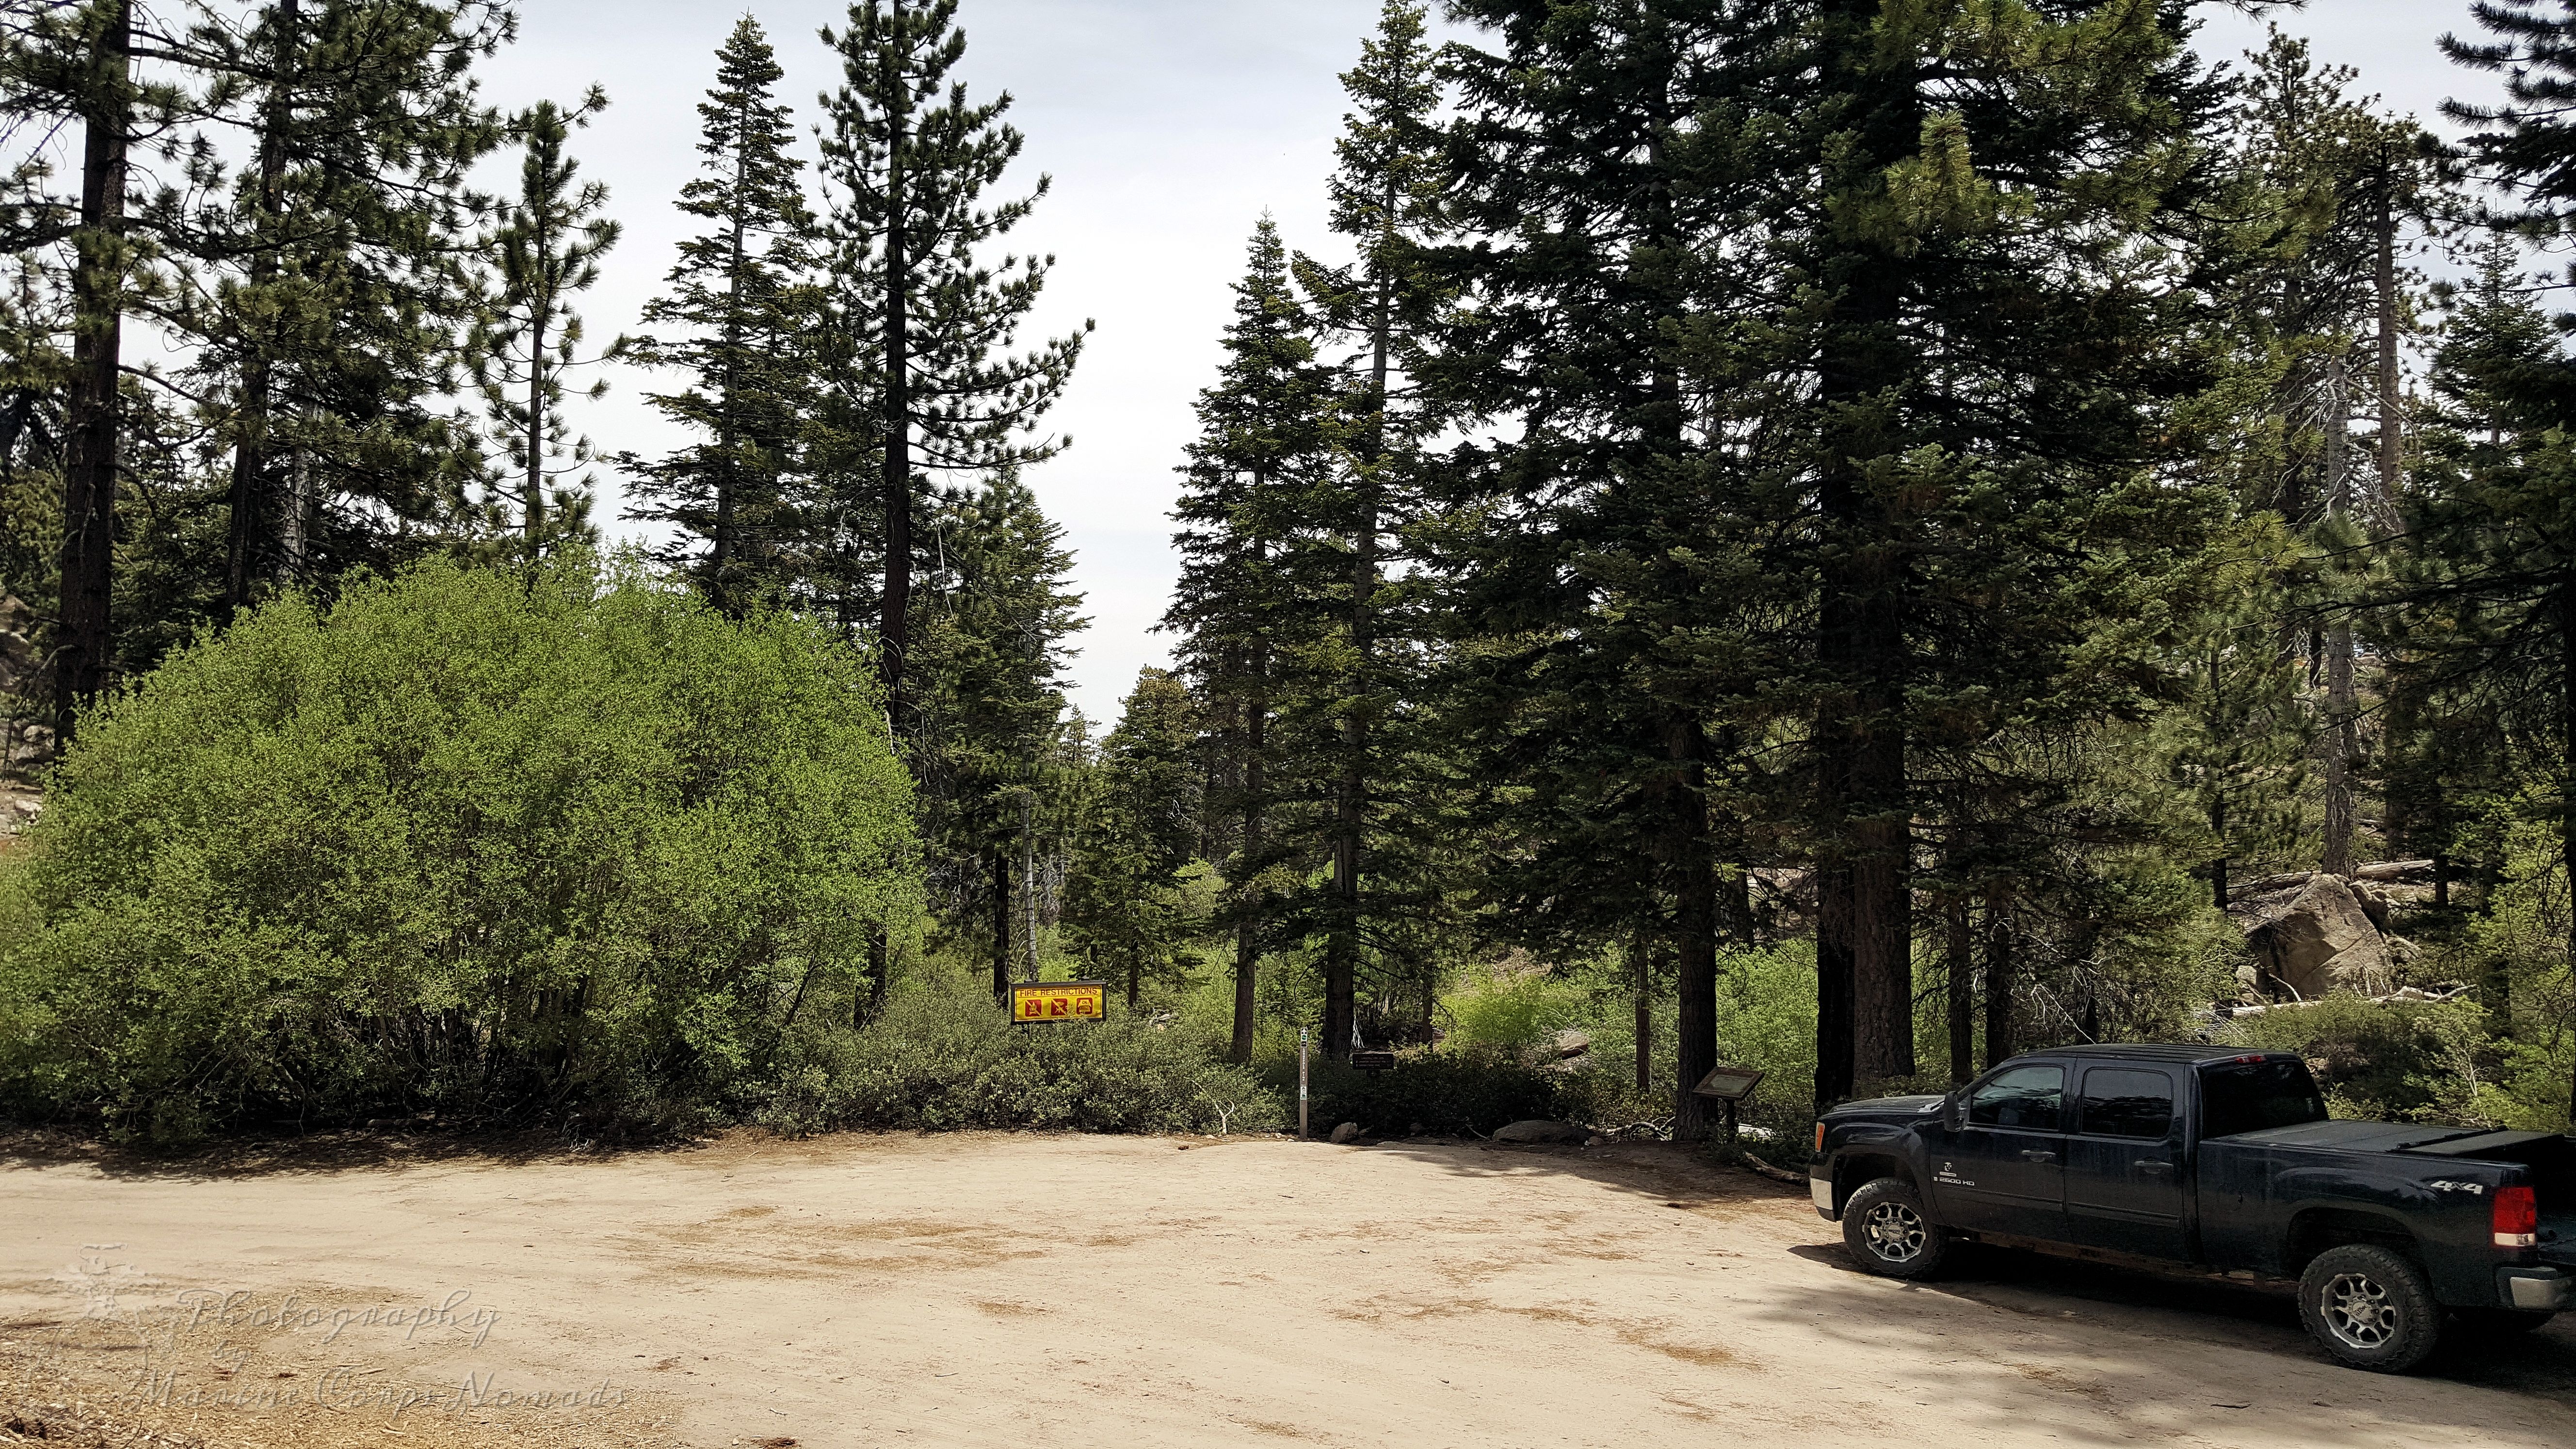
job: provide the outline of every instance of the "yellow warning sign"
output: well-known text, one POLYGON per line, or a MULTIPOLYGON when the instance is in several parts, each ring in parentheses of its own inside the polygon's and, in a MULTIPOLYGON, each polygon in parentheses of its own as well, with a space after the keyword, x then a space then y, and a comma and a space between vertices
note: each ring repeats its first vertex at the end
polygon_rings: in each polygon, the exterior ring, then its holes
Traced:
POLYGON ((1077 1021, 1099 1021, 1104 1015, 1106 983, 1071 981, 1014 984, 1012 988, 1012 1016, 1020 1024, 1077 1021))

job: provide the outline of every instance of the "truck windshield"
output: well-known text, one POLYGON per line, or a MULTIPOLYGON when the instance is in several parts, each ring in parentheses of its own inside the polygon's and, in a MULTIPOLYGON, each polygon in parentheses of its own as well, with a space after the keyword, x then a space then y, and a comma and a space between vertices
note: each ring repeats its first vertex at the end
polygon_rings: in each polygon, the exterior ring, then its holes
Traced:
POLYGON ((2296 1061, 2275 1060, 2216 1064, 2202 1069, 2202 1137, 2208 1138, 2327 1120, 2327 1108, 2304 1063, 2296 1061))

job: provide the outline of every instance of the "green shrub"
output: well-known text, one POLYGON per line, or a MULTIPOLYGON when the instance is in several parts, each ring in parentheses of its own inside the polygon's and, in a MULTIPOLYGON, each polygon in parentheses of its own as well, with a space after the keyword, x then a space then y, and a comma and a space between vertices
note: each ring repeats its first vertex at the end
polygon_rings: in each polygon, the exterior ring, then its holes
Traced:
POLYGON ((782 1066, 778 1087, 758 1119, 790 1133, 842 1129, 1054 1129, 1136 1133, 1274 1130, 1292 1121, 1284 1102, 1249 1071, 1219 1063, 1197 1039, 1120 1011, 1098 1024, 1028 1027, 1014 1025, 988 992, 961 974, 936 976, 895 995, 880 1018, 862 1031, 804 1039, 782 1066))
POLYGON ((2297 1052, 2307 1058, 2339 1117, 2483 1124, 2491 1118, 2478 1103, 2486 1014, 2466 999, 2440 1003, 2377 1002, 2341 993, 2304 1006, 2229 1021, 2220 1036, 2230 1044, 2297 1052))
POLYGON ((847 1011, 874 924, 914 917, 910 792, 864 660, 811 624, 774 616, 733 623, 676 591, 577 561, 529 575, 434 564, 353 588, 327 612, 290 598, 184 650, 87 718, 0 907, 21 924, 0 950, 0 1085, 20 1112, 95 1114, 116 1130, 170 1139, 266 1118, 325 1124, 390 1111, 681 1119, 753 1089, 789 1031, 847 1011))

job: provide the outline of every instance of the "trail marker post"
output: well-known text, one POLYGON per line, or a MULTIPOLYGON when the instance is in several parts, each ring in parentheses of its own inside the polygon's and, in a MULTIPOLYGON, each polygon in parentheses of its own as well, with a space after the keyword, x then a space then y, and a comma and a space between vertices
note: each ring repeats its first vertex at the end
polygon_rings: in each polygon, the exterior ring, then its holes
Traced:
POLYGON ((1307 1140, 1309 1136, 1308 1034, 1308 1029, 1301 1026, 1299 1052, 1299 1140, 1307 1140))

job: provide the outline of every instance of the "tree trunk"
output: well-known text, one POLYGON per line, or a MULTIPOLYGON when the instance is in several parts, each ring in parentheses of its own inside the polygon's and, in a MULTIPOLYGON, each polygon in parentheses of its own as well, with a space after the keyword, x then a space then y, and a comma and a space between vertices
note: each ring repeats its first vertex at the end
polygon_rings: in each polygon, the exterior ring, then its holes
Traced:
MULTIPOLYGON (((1355 1019, 1356 972, 1362 914, 1362 864, 1371 780, 1369 700, 1374 689, 1374 598, 1377 587, 1380 521, 1379 480, 1387 460, 1385 423, 1391 355, 1392 281, 1382 276, 1376 279, 1377 292, 1371 325, 1370 422, 1356 481, 1356 515, 1353 521, 1353 558, 1348 623, 1353 659, 1336 797, 1333 910, 1328 926, 1326 973, 1326 1019, 1355 1019)), ((1384 198, 1391 217, 1396 198, 1384 198)))
POLYGON ((2013 1055, 2011 978, 2012 970, 2013 930, 2010 893, 2000 886, 1989 889, 1986 899, 1988 928, 1984 977, 1986 1028, 1984 1063, 1989 1070, 2013 1055))
MULTIPOLYGON (((2348 617, 2338 610, 2335 622, 2324 631, 2323 648, 2328 700, 2328 728, 2322 743, 2326 755, 2324 840, 2320 868, 2326 875, 2350 876, 2354 825, 2353 770, 2357 751, 2351 629, 2348 617)), ((2341 357, 2328 361, 2325 456, 2328 517, 2339 520, 2348 515, 2351 489, 2348 440, 2349 424, 2348 376, 2341 357)))
POLYGON ((993 926, 994 952, 992 965, 994 993, 998 1001, 1008 1002, 1012 951, 1012 890, 1008 851, 996 848, 991 857, 991 877, 994 902, 993 926))
MULTIPOLYGON (((1249 1063, 1253 1052, 1258 964, 1261 952, 1261 905, 1250 877, 1255 873, 1264 842, 1266 771, 1266 691, 1257 686, 1243 703, 1241 772, 1243 785, 1239 859, 1247 879, 1235 883, 1243 898, 1237 927, 1234 1016, 1229 1058, 1238 1063, 1249 1063)), ((1266 651, 1254 645, 1249 662, 1256 679, 1266 678, 1266 651)), ((1332 1051, 1328 1001, 1326 1050, 1332 1051)))
POLYGON ((1818 993, 1814 1104, 1819 1113, 1852 1097, 1854 1088, 1852 1038, 1853 956, 1851 940, 1852 897, 1848 866, 1821 862, 1815 871, 1818 897, 1817 937, 1818 993))
POLYGON ((1634 1073, 1636 1090, 1642 1095, 1650 1090, 1652 1070, 1652 1014, 1653 980, 1649 934, 1641 929, 1632 939, 1630 950, 1632 977, 1634 1044, 1634 1073))
POLYGON ((1967 1082, 1974 1074, 1974 980, 1976 965, 1968 899, 1963 891, 1955 889, 1945 894, 1947 1027, 1948 1031, 1949 1077, 1954 1085, 1967 1082))
POLYGON ((890 944, 886 927, 880 924, 870 930, 867 947, 868 975, 864 991, 858 995, 855 1026, 867 1026, 881 1015, 889 986, 890 964, 890 944))
MULTIPOLYGON (((885 414, 882 504, 885 511, 886 560, 879 632, 880 676, 890 717, 900 720, 911 586, 911 478, 909 358, 907 196, 906 156, 909 92, 899 85, 890 103, 887 161, 886 294, 883 327, 885 414)), ((903 32, 905 6, 898 0, 892 6, 895 31, 903 32)))
POLYGON ((60 620, 55 659, 57 751, 72 741, 80 714, 103 688, 107 677, 118 464, 121 327, 125 269, 125 219, 131 104, 128 90, 131 44, 131 0, 117 0, 108 13, 86 102, 80 230, 75 243, 77 262, 72 282, 75 335, 65 448, 60 620))
MULTIPOLYGON (((2561 749, 2560 820, 2562 874, 2569 882, 2576 882, 2576 572, 2563 580, 2558 598, 2561 653, 2561 749)), ((2576 912, 2571 913, 2567 946, 2570 962, 2576 962, 2576 912)), ((2576 1076, 2571 1076, 2571 1118, 2576 1118, 2576 1076)))
POLYGON ((309 448, 299 443, 291 447, 288 472, 289 483, 280 533, 281 551, 279 582, 292 585, 303 581, 309 572, 310 526, 314 513, 312 456, 309 448))
MULTIPOLYGON (((230 616, 248 605, 267 485, 272 381, 269 347, 273 339, 245 327, 239 428, 228 500, 225 612, 230 616)), ((279 271, 278 241, 283 200, 283 176, 293 112, 294 71, 300 39, 299 0, 280 0, 271 14, 276 36, 268 95, 261 127, 258 188, 259 232, 249 266, 249 281, 254 292, 271 284, 279 271)), ((280 544, 294 546, 286 536, 296 530, 289 509, 280 513, 280 544)))
POLYGON ((1702 1140, 1708 1132, 1705 1103, 1693 1089, 1717 1065, 1715 1020, 1717 892, 1708 839, 1705 776, 1706 739, 1695 720, 1675 719, 1666 728, 1668 755, 1678 768, 1671 790, 1671 860, 1674 871, 1675 931, 1677 994, 1674 1141, 1702 1140))
POLYGON ((728 245, 727 300, 721 344, 724 348, 715 476, 715 512, 710 539, 708 567, 709 594, 721 612, 739 618, 743 608, 733 589, 734 545, 733 539, 739 460, 739 364, 743 345, 742 306, 747 222, 741 209, 748 184, 748 145, 750 97, 746 91, 735 113, 735 173, 728 245))
MULTIPOLYGON (((1900 447, 1886 410, 1910 360, 1896 332, 1910 261, 1869 240, 1851 239, 1831 262, 1844 278, 1818 364, 1823 457, 1817 492, 1825 560, 1817 658, 1827 679, 1815 725, 1820 746, 1819 1066, 1819 1103, 1848 1097, 1856 1080, 1912 1074, 1910 820, 1906 766, 1903 522, 1873 495, 1863 474, 1868 463, 1900 447)), ((1825 84, 1849 110, 1857 150, 1845 168, 1874 170, 1913 155, 1920 145, 1921 107, 1911 74, 1875 64, 1868 32, 1880 22, 1877 0, 1836 0, 1823 19, 1833 39, 1825 84)))
POLYGON ((2403 491, 2404 456, 2395 259, 2396 227, 2393 208, 2393 160, 2383 154, 2377 201, 2378 252, 2374 277, 2378 317, 2377 399, 2379 420, 2379 484, 2383 502, 2391 508, 2403 491))

